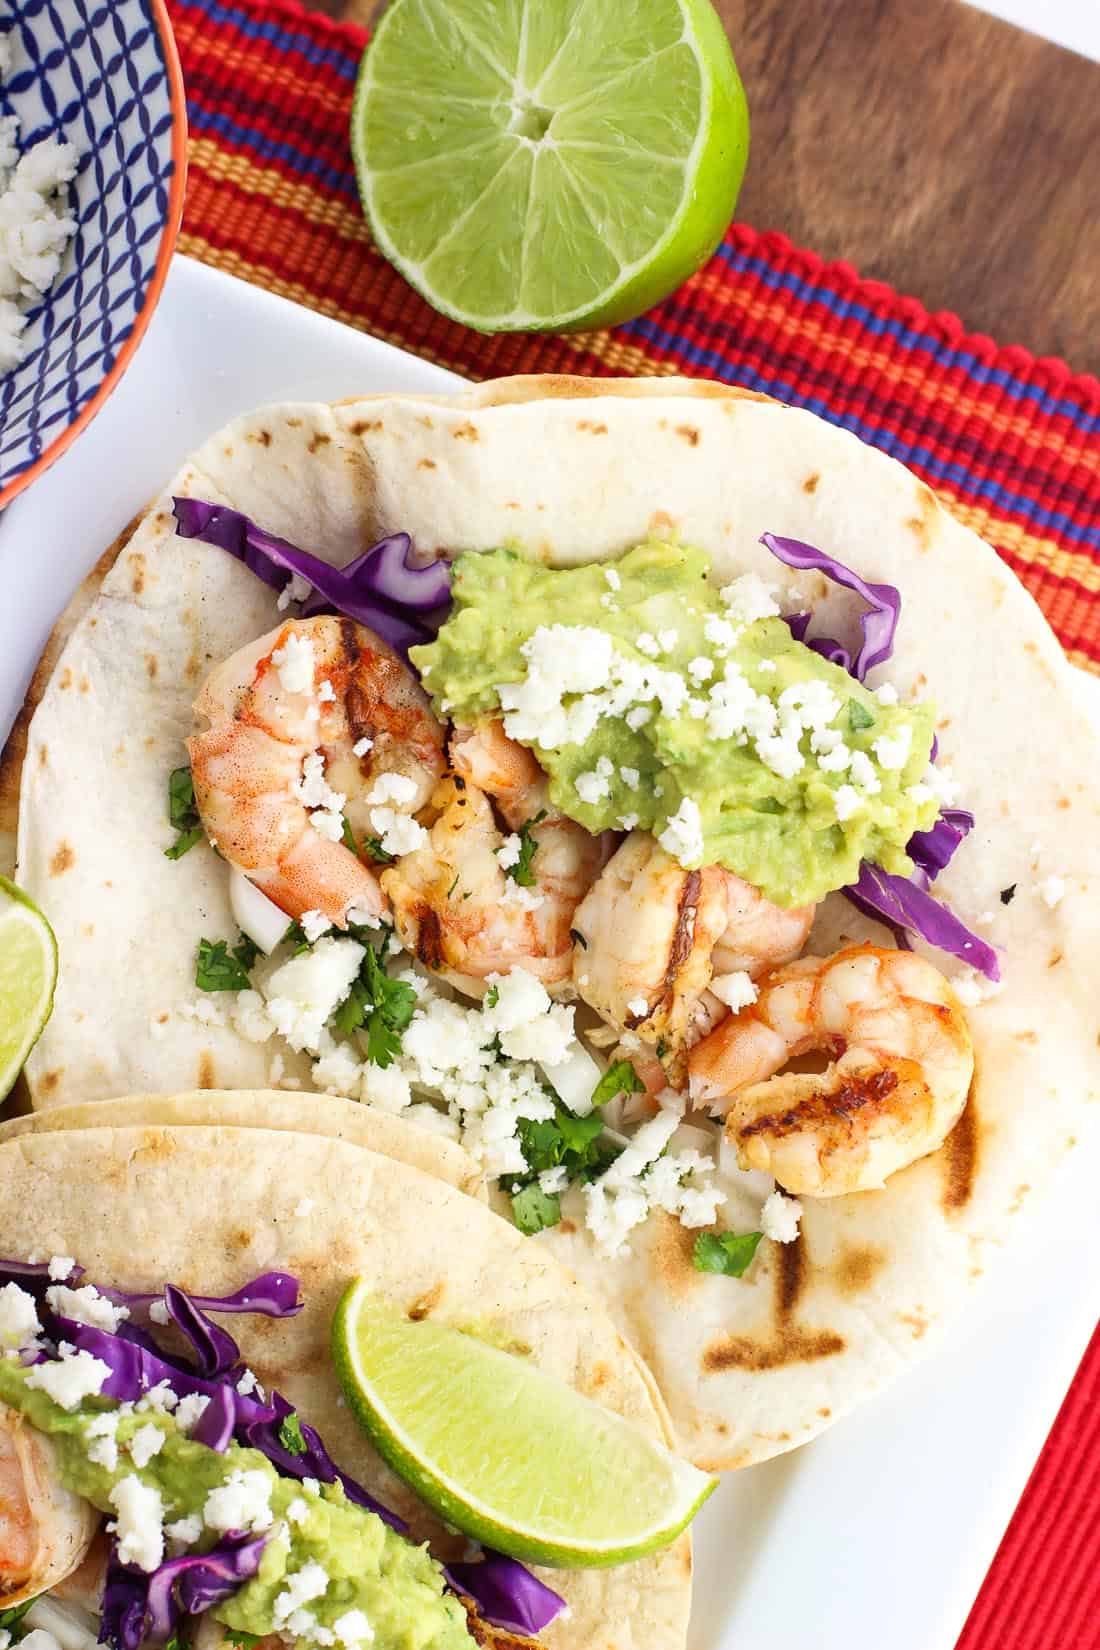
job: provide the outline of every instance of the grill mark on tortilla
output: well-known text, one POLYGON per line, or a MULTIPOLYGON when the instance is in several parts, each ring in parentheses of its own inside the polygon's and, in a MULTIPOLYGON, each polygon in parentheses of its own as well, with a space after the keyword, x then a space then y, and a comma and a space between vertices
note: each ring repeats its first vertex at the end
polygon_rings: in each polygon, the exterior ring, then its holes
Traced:
POLYGON ((468 421, 452 430, 453 439, 460 440, 468 440, 476 444, 480 439, 479 431, 472 422, 468 421))
POLYGON ((317 432, 311 438, 308 444, 308 450, 310 454, 314 454, 323 446, 331 443, 331 436, 321 432, 317 432))
POLYGON ((430 1315, 440 1303, 444 1292, 444 1285, 441 1280, 435 1284, 411 1304, 407 1311, 407 1315, 410 1320, 418 1322, 422 1321, 430 1315))
POLYGON ((972 1084, 964 1110, 944 1142, 941 1153, 944 1175, 941 1203, 944 1210, 948 1213, 965 1207, 972 1194, 977 1168, 979 1123, 972 1084))
POLYGON ((782 1334, 782 1326, 792 1314, 805 1280, 807 1255, 803 1235, 800 1231, 794 1241, 777 1245, 779 1254, 776 1276, 776 1315, 782 1334))
POLYGON ((200 1053, 198 1061, 198 1068, 197 1087, 201 1090, 213 1089, 217 1087, 215 1069, 213 1057, 210 1052, 205 1050, 200 1053))
POLYGON ((697 446, 701 438, 700 431, 695 427, 684 424, 675 427, 675 433, 693 447, 697 446))
POLYGON ((417 468, 421 469, 434 470, 437 466, 435 461, 427 458, 421 458, 418 462, 417 468))
POLYGON ((891 1093, 898 1087, 898 1073, 888 1070, 880 1070, 867 1075, 857 1073, 847 1079, 833 1092, 819 1091, 807 1097, 785 1111, 762 1115, 736 1130, 741 1139, 766 1131, 773 1136, 783 1137, 802 1128, 806 1124, 833 1117, 849 1122, 855 1114, 869 1108, 875 1111, 881 1110, 891 1093))
POLYGON ((845 1295, 857 1295, 866 1289, 886 1259, 881 1251, 871 1246, 852 1246, 844 1248, 833 1270, 838 1289, 845 1295))
POLYGON ((383 421, 379 419, 368 420, 362 419, 356 421, 349 426, 351 434, 360 436, 367 432, 383 430, 384 426, 383 421))
POLYGON ((703 1350, 702 1367, 704 1374, 717 1374, 736 1368, 754 1372, 766 1372, 792 1363, 816 1361, 845 1351, 845 1342, 841 1336, 829 1330, 806 1330, 794 1326, 785 1328, 774 1339, 759 1341, 748 1336, 722 1335, 703 1350))
POLYGON ((802 490, 808 494, 813 494, 816 490, 820 481, 820 474, 816 472, 807 477, 802 484, 802 490))
POLYGON ((50 875, 56 877, 66 873, 76 862, 75 852, 70 845, 63 839, 59 844, 49 863, 50 875))
POLYGON ((932 529, 939 510, 938 500, 930 488, 921 482, 917 482, 917 515, 906 520, 905 525, 916 537, 920 551, 925 554, 931 547, 933 534, 932 529))
POLYGON ((145 654, 146 671, 150 680, 155 680, 157 676, 159 666, 157 658, 154 654, 145 654))

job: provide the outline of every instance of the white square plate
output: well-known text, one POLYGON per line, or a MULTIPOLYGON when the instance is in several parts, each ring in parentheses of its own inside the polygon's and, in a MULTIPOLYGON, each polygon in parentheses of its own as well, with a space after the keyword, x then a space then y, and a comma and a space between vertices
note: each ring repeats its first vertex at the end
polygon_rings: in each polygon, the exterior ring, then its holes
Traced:
MULTIPOLYGON (((690 1650, 951 1650, 1095 1324, 1100 1308, 1100 1272, 1080 1258, 1093 1252, 1095 1188, 1100 1159, 1095 1140, 1068 1164, 1046 1209, 1034 1215, 960 1323, 924 1364, 810 1446, 727 1479, 697 1522, 697 1586, 690 1650)), ((364 392, 447 390, 461 380, 392 347, 184 258, 176 259, 156 317, 134 365, 106 408, 66 456, 0 518, 0 572, 16 628, 0 659, 0 737, 5 736, 52 623, 83 574, 203 437, 232 416, 267 401, 290 398, 336 399, 364 392)), ((1100 714, 1100 682, 1081 677, 1082 693, 1100 714)))

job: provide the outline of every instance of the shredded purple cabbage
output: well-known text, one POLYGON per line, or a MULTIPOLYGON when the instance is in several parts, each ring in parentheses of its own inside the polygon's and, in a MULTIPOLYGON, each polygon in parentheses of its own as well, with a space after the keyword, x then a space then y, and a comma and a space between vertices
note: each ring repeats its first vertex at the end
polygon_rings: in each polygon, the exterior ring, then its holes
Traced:
POLYGON ((883 922, 897 933, 916 932, 931 945, 952 955, 975 968, 992 981, 1000 979, 999 962, 994 948, 971 931, 946 907, 916 882, 887 872, 865 861, 856 883, 844 891, 849 900, 865 913, 883 922))
POLYGON ((455 1591, 472 1599, 483 1619, 492 1625, 521 1634, 536 1634, 548 1625, 565 1606, 565 1600, 515 1560, 487 1550, 482 1561, 452 1564, 445 1567, 447 1579, 455 1591))
POLYGON ((8 1260, 0 1260, 0 1288, 12 1282, 39 1301, 44 1298, 47 1289, 60 1283, 75 1288, 84 1275, 84 1268, 75 1265, 67 1277, 59 1279, 50 1276, 49 1263, 24 1263, 8 1260))
POLYGON ((154 1387, 164 1383, 179 1397, 201 1395, 213 1399, 217 1393, 228 1393, 235 1408, 235 1429, 241 1429, 274 1416, 274 1410, 252 1397, 239 1394, 234 1387, 204 1379, 162 1356, 150 1353, 146 1347, 123 1337, 122 1333, 114 1334, 72 1320, 56 1318, 61 1337, 75 1346, 78 1351, 86 1351, 106 1363, 110 1371, 102 1389, 104 1395, 120 1402, 136 1402, 154 1387))
POLYGON ((342 570, 264 530, 247 517, 226 506, 189 498, 172 499, 178 534, 221 548, 239 560, 270 587, 282 592, 293 574, 307 581, 312 589, 301 611, 304 618, 331 609, 368 627, 399 651, 430 640, 434 632, 429 616, 439 618, 450 599, 450 566, 440 559, 418 568, 411 561, 411 539, 404 533, 391 535, 362 553, 342 570))
POLYGON ((191 1430, 191 1438, 219 1454, 224 1454, 233 1440, 237 1419, 237 1394, 233 1388, 221 1385, 216 1388, 200 1418, 191 1430))
POLYGON ((169 1283, 164 1290, 164 1300, 168 1314, 193 1349, 199 1373, 210 1379, 226 1373, 240 1362, 240 1347, 230 1334, 212 1321, 183 1290, 169 1283))
MULTIPOLYGON (((854 656, 838 641, 828 638, 814 638, 805 643, 811 649, 844 669, 862 683, 871 669, 890 658, 901 607, 900 593, 894 585, 868 583, 836 558, 801 541, 764 533, 759 541, 782 562, 797 569, 823 572, 829 579, 861 596, 868 605, 859 619, 863 642, 854 656)), ((796 640, 804 641, 812 616, 809 612, 790 616, 787 620, 796 640)))
POLYGON ((230 1532, 208 1553, 183 1555, 166 1561, 151 1575, 120 1563, 116 1543, 112 1543, 105 1585, 99 1641, 117 1646, 119 1650, 137 1650, 143 1642, 164 1643, 176 1632, 182 1614, 197 1615, 227 1600, 258 1572, 267 1537, 230 1532))
MULTIPOLYGON (((1001 978, 995 950, 969 929, 926 890, 945 867, 976 822, 970 811, 944 808, 931 830, 914 833, 906 847, 916 869, 913 878, 906 879, 863 861, 857 882, 841 891, 858 910, 888 926, 900 948, 911 949, 909 933, 916 933, 928 943, 973 966, 993 981, 1001 978)), ((863 642, 854 657, 841 643, 829 638, 805 639, 813 617, 809 611, 785 616, 792 636, 863 683, 869 670, 891 658, 901 605, 900 593, 893 585, 868 583, 835 558, 800 541, 765 533, 760 540, 783 563, 800 569, 820 571, 835 582, 857 593, 869 604, 860 617, 863 642)), ((934 762, 939 745, 933 736, 931 758, 934 762)))
POLYGON ((117 1556, 117 1543, 112 1541, 106 1574, 98 1642, 113 1646, 118 1650, 139 1650, 146 1636, 147 1602, 150 1577, 139 1570, 122 1565, 117 1556))
POLYGON ((242 1440, 260 1451, 285 1476, 299 1480, 311 1477, 328 1484, 340 1482, 349 1500, 373 1512, 398 1533, 407 1530, 407 1523, 376 1500, 356 1481, 336 1467, 316 1430, 301 1419, 291 1405, 279 1393, 273 1393, 271 1399, 272 1418, 251 1423, 242 1429, 242 1440), (279 1434, 283 1424, 291 1416, 297 1417, 297 1425, 305 1448, 299 1451, 292 1450, 279 1434))

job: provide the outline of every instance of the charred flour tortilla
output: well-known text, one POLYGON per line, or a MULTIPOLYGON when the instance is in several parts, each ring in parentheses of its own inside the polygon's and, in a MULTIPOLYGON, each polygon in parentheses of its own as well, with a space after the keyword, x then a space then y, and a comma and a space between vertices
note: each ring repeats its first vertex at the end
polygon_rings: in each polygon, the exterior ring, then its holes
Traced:
MULTIPOLYGON (((951 765, 978 825, 936 888, 961 918, 1001 949, 1003 991, 969 1010, 978 1064, 965 1115, 941 1151, 891 1178, 885 1190, 807 1204, 798 1244, 764 1244, 743 1280, 699 1274, 691 1265, 692 1234, 661 1213, 632 1236, 628 1255, 613 1263, 596 1254, 577 1205, 566 1199, 562 1224, 528 1241, 560 1257, 606 1299, 622 1330, 650 1364, 689 1454, 710 1467, 736 1467, 804 1442, 898 1371, 929 1344, 1050 1169, 1082 1131, 1100 1086, 1100 805, 1096 743, 1075 703, 1068 666, 1037 608, 992 552, 903 467, 813 416, 708 384, 507 379, 449 399, 374 399, 337 406, 278 406, 239 420, 206 443, 142 519, 60 658, 30 729, 20 808, 20 877, 58 932, 63 970, 54 1015, 32 1057, 29 1077, 38 1108, 132 1091, 266 1087, 271 1050, 174 1012, 193 998, 193 948, 197 934, 232 934, 225 866, 203 845, 175 864, 165 859, 164 778, 181 760, 196 688, 211 665, 278 622, 274 594, 221 551, 175 537, 168 499, 179 492, 228 502, 274 532, 343 564, 384 532, 404 528, 422 550, 474 550, 515 543, 551 563, 575 563, 620 553, 648 535, 674 535, 709 552, 721 580, 749 570, 799 591, 824 634, 848 634, 853 607, 816 577, 780 569, 757 540, 765 530, 809 541, 873 580, 899 585, 904 606, 893 660, 872 678, 929 694, 939 707, 940 761, 951 765), (1064 896, 1051 908, 1039 891, 1049 876, 1064 880, 1064 896)), ((885 934, 835 895, 822 906, 810 951, 885 934)), ((741 1231, 757 1225, 760 1200, 734 1175, 722 1225, 741 1231)), ((288 1075, 307 1080, 309 1070, 287 1057, 288 1075)))
MULTIPOLYGON (((300 1282, 305 1309, 290 1319, 233 1318, 233 1334, 264 1388, 277 1388, 322 1435, 335 1461, 408 1522, 415 1540, 428 1540, 439 1558, 460 1556, 466 1543, 447 1534, 373 1452, 343 1401, 329 1357, 329 1330, 336 1306, 351 1277, 368 1274, 386 1300, 522 1349, 538 1366, 626 1417, 663 1442, 672 1436, 662 1404, 605 1310, 550 1257, 469 1197, 436 1178, 341 1139, 184 1122, 187 1101, 180 1099, 168 1126, 121 1126, 23 1135, 0 1144, 0 1254, 11 1259, 42 1251, 79 1255, 90 1279, 130 1290, 158 1290, 169 1280, 196 1292, 228 1293, 264 1270, 290 1271, 300 1282), (298 1213, 304 1198, 313 1200, 308 1217, 298 1213)), ((676 1650, 684 1645, 691 1593, 691 1542, 686 1536, 655 1557, 603 1572, 538 1571, 571 1608, 539 1637, 549 1650, 676 1650)), ((203 1096, 196 1115, 209 1113, 203 1096)))

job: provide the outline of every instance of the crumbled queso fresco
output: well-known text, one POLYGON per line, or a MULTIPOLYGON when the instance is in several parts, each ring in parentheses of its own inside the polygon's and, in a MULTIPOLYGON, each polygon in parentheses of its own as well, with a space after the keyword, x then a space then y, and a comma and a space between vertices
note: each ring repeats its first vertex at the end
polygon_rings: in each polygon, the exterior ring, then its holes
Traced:
MULTIPOLYGON (((75 219, 66 207, 65 189, 76 173, 78 156, 73 146, 50 136, 19 154, 19 118, 0 115, 0 372, 8 371, 22 359, 26 346, 24 334, 29 310, 45 293, 57 277, 65 248, 75 229, 75 219)), ((12 36, 0 34, 0 82, 11 72, 13 51, 12 36)))

